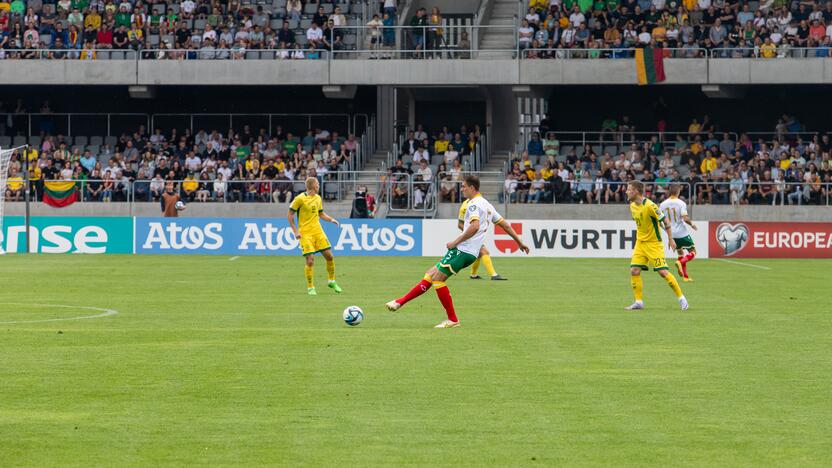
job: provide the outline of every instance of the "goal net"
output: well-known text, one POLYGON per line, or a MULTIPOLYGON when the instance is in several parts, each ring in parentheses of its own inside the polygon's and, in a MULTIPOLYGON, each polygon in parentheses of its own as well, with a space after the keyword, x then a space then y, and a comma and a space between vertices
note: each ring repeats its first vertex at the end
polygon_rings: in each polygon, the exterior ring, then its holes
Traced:
MULTIPOLYGON (((19 151, 22 153, 26 146, 7 149, 0 149, 0 255, 5 254, 5 228, 3 223, 5 215, 5 202, 7 194, 9 176, 12 156, 19 151)), ((14 183, 14 189, 25 190, 23 183, 16 179, 23 176, 17 173, 14 183)))

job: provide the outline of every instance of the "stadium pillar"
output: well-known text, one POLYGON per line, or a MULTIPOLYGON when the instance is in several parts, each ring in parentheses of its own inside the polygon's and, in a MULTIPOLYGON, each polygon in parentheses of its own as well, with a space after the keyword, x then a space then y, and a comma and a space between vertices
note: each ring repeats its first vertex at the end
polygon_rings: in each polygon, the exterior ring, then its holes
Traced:
POLYGON ((392 147, 393 137, 393 132, 392 128, 396 119, 396 101, 395 97, 396 89, 391 86, 378 86, 377 91, 376 110, 378 131, 376 137, 376 147, 381 150, 388 150, 392 147))

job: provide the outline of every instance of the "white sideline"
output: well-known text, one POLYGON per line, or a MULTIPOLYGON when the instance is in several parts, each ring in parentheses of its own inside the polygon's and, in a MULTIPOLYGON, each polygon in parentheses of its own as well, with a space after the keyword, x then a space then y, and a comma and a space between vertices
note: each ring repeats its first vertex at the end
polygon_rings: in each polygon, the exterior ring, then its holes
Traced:
POLYGON ((766 270, 772 270, 772 268, 764 266, 752 264, 750 263, 741 262, 725 259, 714 259, 716 260, 724 262, 738 265, 751 267, 766 270))
POLYGON ((99 318, 110 316, 117 315, 118 311, 112 309, 83 306, 79 306, 56 304, 42 304, 20 303, 5 303, 0 303, 0 306, 10 305, 15 306, 27 306, 48 307, 91 310, 103 312, 99 314, 73 317, 51 319, 18 321, 2 321, 0 324, 11 324, 34 323, 38 323, 64 321, 81 320, 99 318))
POLYGON ((238 259, 239 258, 241 257, 238 256, 234 256, 230 258, 229 257, 229 261, 234 261, 238 259))

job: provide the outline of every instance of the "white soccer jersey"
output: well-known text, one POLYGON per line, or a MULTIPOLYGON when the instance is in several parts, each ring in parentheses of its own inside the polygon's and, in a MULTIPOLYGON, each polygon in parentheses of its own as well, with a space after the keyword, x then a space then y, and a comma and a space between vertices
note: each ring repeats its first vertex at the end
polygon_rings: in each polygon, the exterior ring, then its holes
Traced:
POLYGON ((497 212, 495 208, 484 198, 480 194, 469 200, 464 216, 464 222, 463 231, 467 230, 473 220, 479 220, 479 228, 475 234, 469 239, 458 245, 458 250, 472 255, 478 258, 479 252, 492 225, 504 219, 497 212))
POLYGON ((660 207, 660 211, 666 215, 671 224, 672 238, 682 238, 691 235, 688 226, 684 221, 684 217, 688 216, 687 205, 683 200, 673 197, 675 198, 669 198, 661 203, 660 207))

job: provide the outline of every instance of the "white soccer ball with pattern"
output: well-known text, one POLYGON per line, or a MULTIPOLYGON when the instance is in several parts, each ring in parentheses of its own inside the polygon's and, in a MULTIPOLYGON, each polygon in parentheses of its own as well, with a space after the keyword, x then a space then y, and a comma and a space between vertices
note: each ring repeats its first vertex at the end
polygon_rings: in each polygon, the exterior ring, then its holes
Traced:
POLYGON ((180 201, 177 201, 175 204, 175 209, 179 211, 180 211, 184 210, 186 206, 184 202, 180 201))
POLYGON ((363 320, 364 316, 363 311, 360 307, 352 305, 343 310, 343 318, 346 324, 350 326, 356 326, 360 324, 363 320))

